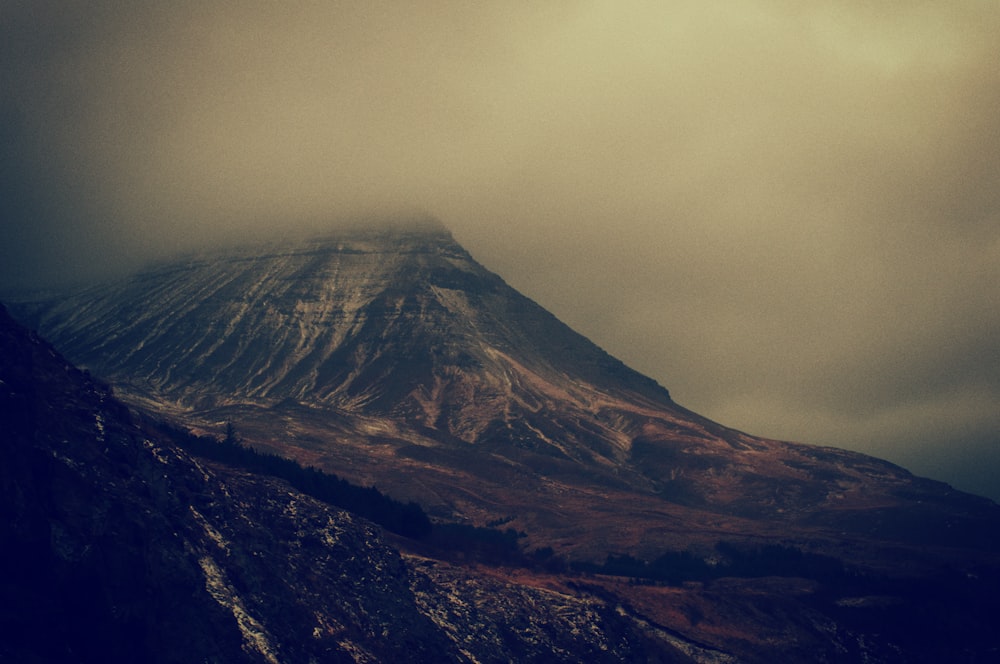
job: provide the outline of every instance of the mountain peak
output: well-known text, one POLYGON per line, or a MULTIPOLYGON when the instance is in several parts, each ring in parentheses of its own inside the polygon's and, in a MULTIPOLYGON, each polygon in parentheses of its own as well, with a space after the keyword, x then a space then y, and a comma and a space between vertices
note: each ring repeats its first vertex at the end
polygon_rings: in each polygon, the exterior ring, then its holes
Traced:
MULTIPOLYGON (((993 520, 993 508, 880 460, 848 452, 759 439, 714 423, 675 404, 664 387, 624 365, 476 262, 438 221, 423 220, 397 225, 359 225, 312 238, 245 247, 160 265, 130 279, 34 306, 33 324, 73 361, 110 381, 129 403, 169 414, 204 431, 235 420, 246 438, 260 446, 395 492, 448 516, 484 522, 516 515, 518 527, 537 534, 541 545, 561 544, 584 555, 604 555, 608 540, 631 552, 651 552, 719 525, 733 537, 779 537, 793 527, 816 529, 816 541, 840 539, 842 532, 868 533, 898 510, 918 510, 936 520, 953 541, 982 542, 994 538, 971 517, 965 527, 948 520, 953 503, 993 520), (600 519, 607 503, 639 510, 628 522, 600 519)), ((923 542, 936 527, 898 534, 923 542)))
MULTIPOLYGON (((654 608, 640 632, 662 624, 671 644, 687 631, 725 651, 749 652, 748 661, 815 661, 818 643, 835 659, 844 659, 846 636, 856 634, 858 658, 870 656, 872 640, 857 630, 877 616, 876 639, 895 620, 914 652, 925 653, 920 638, 950 624, 951 634, 929 660, 954 658, 954 644, 978 640, 981 652, 996 652, 991 626, 996 584, 967 592, 992 574, 1000 548, 1000 507, 863 454, 757 438, 726 428, 679 407, 658 383, 629 369, 481 266, 436 222, 388 226, 361 225, 318 236, 224 250, 165 263, 131 278, 31 306, 32 324, 72 360, 112 383, 116 394, 133 407, 198 433, 220 433, 233 422, 246 443, 422 505, 433 520, 507 528, 479 535, 507 537, 536 558, 614 575, 698 582, 674 589, 596 579, 553 586, 553 575, 529 581, 550 600, 589 586, 608 602, 605 614, 622 617, 654 608), (910 587, 881 577, 901 570, 930 579, 947 567, 956 571, 910 587)), ((15 361, 0 364, 0 429, 59 472, 36 472, 28 465, 0 464, 17 506, 37 516, 31 542, 65 551, 69 539, 50 536, 51 517, 21 497, 61 495, 42 485, 26 494, 17 478, 64 478, 68 468, 88 473, 100 508, 84 508, 71 491, 71 515, 120 514, 104 496, 136 509, 127 538, 105 536, 93 559, 119 561, 122 541, 143 542, 139 530, 173 546, 183 579, 206 578, 201 604, 255 611, 276 630, 293 625, 285 608, 301 612, 309 631, 271 632, 275 643, 328 645, 316 640, 315 613, 301 598, 322 598, 323 606, 361 606, 375 579, 408 625, 424 624, 435 652, 443 638, 423 617, 452 634, 522 633, 523 624, 552 624, 532 617, 540 602, 481 586, 419 557, 410 572, 380 547, 366 546, 373 529, 346 529, 319 505, 306 502, 276 480, 253 480, 240 471, 211 476, 180 453, 167 453, 131 426, 129 413, 112 394, 38 341, 25 351, 0 307, 0 344, 15 361), (460 627, 439 622, 447 602, 476 609, 460 627), (334 523, 337 537, 350 532, 361 548, 326 550, 334 523), (492 599, 501 623, 515 615, 518 628, 482 626, 492 599), (50 431, 51 452, 37 454, 36 424, 50 431), (222 583, 227 570, 260 583, 222 583), (246 586, 281 590, 236 598, 246 586), (452 580, 439 591, 420 573, 452 580), (69 449, 74 434, 99 443, 69 449), (338 559, 347 566, 302 577, 338 559), (261 537, 283 537, 292 540, 260 547, 261 537), (338 594, 353 577, 360 593, 338 594), (62 461, 82 450, 88 463, 62 461), (417 597, 416 613, 397 601, 417 597), (114 440, 131 451, 107 454, 114 440), (302 538, 311 522, 322 530, 302 538)), ((567 634, 594 634, 594 602, 571 600, 585 611, 567 634)), ((147 549, 134 547, 134 578, 147 578, 147 549)), ((491 640, 475 657, 514 657, 491 640)), ((53 582, 47 595, 63 616, 62 584, 53 582)), ((890 638, 878 661, 898 661, 901 651, 890 638)), ((385 626, 368 636, 380 649, 396 627, 385 626)), ((367 625, 388 606, 379 600, 357 622, 367 625)), ((196 632, 213 645, 222 622, 196 632)), ((91 567, 83 567, 87 601, 93 597, 91 567)), ((623 660, 605 647, 611 639, 599 634, 604 657, 623 660)), ((390 642, 381 659, 405 657, 390 642)), ((579 661, 584 651, 557 650, 579 661)), ((177 585, 152 578, 159 589, 177 585)), ((251 642, 262 643, 255 622, 251 642)))
POLYGON ((179 266, 203 262, 243 260, 278 255, 308 254, 317 252, 374 253, 412 252, 425 253, 454 253, 468 257, 467 253, 455 240, 449 229, 441 221, 431 217, 414 217, 359 220, 347 223, 342 222, 327 226, 270 233, 247 241, 215 245, 159 260, 156 264, 139 272, 139 276, 164 268, 169 270, 179 266))
MULTIPOLYGON (((418 417, 422 423, 473 443, 489 425, 465 426, 439 419, 429 401, 472 397, 480 418, 514 419, 509 400, 530 400, 519 392, 542 389, 580 392, 576 385, 591 385, 604 394, 671 405, 667 390, 623 365, 477 263, 440 222, 432 219, 346 226, 304 239, 297 238, 213 251, 156 266, 127 281, 110 284, 44 307, 37 324, 62 343, 70 357, 138 390, 202 408, 241 399, 263 406, 290 400, 308 405, 418 417), (524 378, 520 385, 509 385, 514 375, 524 378)), ((474 403, 445 408, 469 412, 474 403)))
POLYGON ((313 232, 313 239, 317 240, 321 239, 373 238, 391 238, 395 240, 422 238, 426 240, 432 239, 447 242, 454 242, 451 232, 444 223, 434 217, 417 217, 386 218, 361 220, 340 224, 331 228, 313 232))

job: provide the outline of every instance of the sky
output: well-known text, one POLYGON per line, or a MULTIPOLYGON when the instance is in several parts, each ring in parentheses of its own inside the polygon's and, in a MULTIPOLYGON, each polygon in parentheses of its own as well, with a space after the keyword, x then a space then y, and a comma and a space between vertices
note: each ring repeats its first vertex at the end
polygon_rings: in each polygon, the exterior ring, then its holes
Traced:
POLYGON ((122 272, 171 253, 373 216, 431 215, 441 220, 477 260, 620 359, 668 387, 677 402, 719 422, 757 435, 848 448, 886 458, 914 471, 1000 501, 1000 39, 1000 5, 993 0, 822 2, 812 0, 445 2, 61 2, 17 0, 0 5, 0 290, 71 283, 122 272))

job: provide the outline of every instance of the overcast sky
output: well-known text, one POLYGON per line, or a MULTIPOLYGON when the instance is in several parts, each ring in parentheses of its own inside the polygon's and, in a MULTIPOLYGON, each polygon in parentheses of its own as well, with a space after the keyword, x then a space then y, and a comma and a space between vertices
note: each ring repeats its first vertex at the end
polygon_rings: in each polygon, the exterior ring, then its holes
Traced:
POLYGON ((915 471, 1000 500, 1000 38, 1000 5, 993 0, 638 2, 356 2, 289 3, 213 2, 123 3, 29 1, 0 6, 0 288, 59 282, 132 267, 152 256, 365 214, 434 214, 478 260, 616 356, 667 386, 678 402, 725 424, 759 435, 849 448, 885 457, 915 471))

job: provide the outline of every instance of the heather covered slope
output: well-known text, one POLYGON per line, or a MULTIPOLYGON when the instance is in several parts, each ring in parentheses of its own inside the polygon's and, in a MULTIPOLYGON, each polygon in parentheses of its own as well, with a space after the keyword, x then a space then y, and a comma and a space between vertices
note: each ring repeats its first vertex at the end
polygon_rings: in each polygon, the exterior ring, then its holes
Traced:
POLYGON ((848 548, 852 555, 870 562, 887 542, 897 542, 933 559, 953 548, 995 551, 1000 533, 1000 507, 919 477, 887 462, 852 452, 760 439, 718 425, 675 404, 664 387, 624 366, 482 267, 438 224, 375 230, 357 229, 323 237, 219 251, 160 265, 119 283, 98 285, 74 295, 20 306, 20 314, 74 361, 112 382, 127 401, 172 416, 197 429, 217 432, 232 420, 250 442, 422 503, 437 516, 483 523, 503 519, 527 533, 530 542, 568 555, 600 559, 611 549, 652 558, 668 549, 710 548, 719 538, 793 540, 828 552, 848 548))

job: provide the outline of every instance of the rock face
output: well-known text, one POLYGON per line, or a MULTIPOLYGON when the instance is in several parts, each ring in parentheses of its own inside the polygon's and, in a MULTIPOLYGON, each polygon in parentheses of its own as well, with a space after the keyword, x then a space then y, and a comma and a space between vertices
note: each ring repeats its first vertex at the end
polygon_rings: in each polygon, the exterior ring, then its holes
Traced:
POLYGON ((230 419, 252 443, 420 503, 437 515, 481 524, 502 519, 528 534, 530 545, 549 546, 570 557, 601 559, 610 551, 652 558, 666 550, 709 547, 721 538, 794 540, 841 556, 845 534, 859 541, 851 550, 861 560, 888 541, 919 547, 998 548, 1000 507, 877 459, 844 451, 761 439, 728 429, 677 406, 663 387, 623 365, 475 262, 442 226, 427 224, 411 228, 347 231, 329 237, 217 252, 158 266, 127 281, 97 286, 70 297, 18 307, 21 315, 75 362, 110 381, 127 402, 172 414, 191 426, 217 431, 230 419))
POLYGON ((613 455, 625 442, 611 426, 592 431, 574 431, 573 419, 592 418, 592 411, 621 400, 662 410, 674 407, 666 390, 615 360, 477 264, 442 228, 354 233, 329 238, 212 254, 162 266, 123 284, 99 288, 45 312, 35 323, 71 358, 135 389, 171 399, 188 408, 204 408, 236 402, 268 406, 293 402, 315 407, 393 417, 468 443, 523 439, 561 456, 613 455), (604 446, 594 444, 595 434, 604 439, 604 446))

